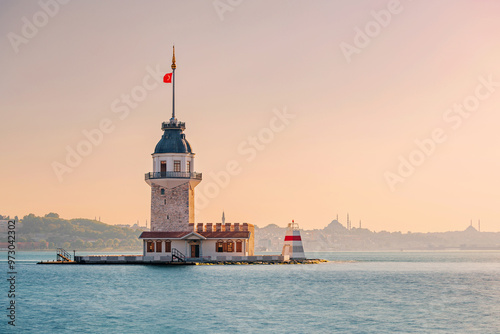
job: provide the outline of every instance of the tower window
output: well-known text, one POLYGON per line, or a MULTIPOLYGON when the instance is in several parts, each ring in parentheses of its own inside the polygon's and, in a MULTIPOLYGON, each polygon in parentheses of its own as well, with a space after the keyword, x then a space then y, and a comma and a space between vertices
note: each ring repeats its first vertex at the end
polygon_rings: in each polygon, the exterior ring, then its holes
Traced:
POLYGON ((166 161, 161 161, 160 164, 160 170, 161 176, 165 177, 164 176, 166 175, 167 169, 166 161))
POLYGON ((164 205, 166 205, 166 199, 164 199, 164 205))
POLYGON ((189 160, 187 163, 186 170, 187 172, 191 172, 191 163, 189 160))
POLYGON ((181 170, 181 162, 179 160, 175 160, 174 163, 174 172, 180 172, 181 170))
POLYGON ((161 191, 161 195, 164 195, 165 193, 165 189, 162 188, 161 191))

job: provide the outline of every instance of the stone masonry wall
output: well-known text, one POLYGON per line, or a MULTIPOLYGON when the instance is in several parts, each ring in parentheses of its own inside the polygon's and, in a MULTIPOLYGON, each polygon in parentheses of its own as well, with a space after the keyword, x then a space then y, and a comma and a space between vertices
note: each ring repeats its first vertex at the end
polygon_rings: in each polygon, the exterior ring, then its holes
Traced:
POLYGON ((151 185, 151 231, 163 231, 167 232, 178 231, 189 231, 194 229, 188 225, 192 220, 194 223, 194 192, 187 180, 187 182, 171 189, 162 187, 155 185, 151 185), (162 189, 164 189, 164 195, 160 194, 162 189))
MULTIPOLYGON (((195 224, 194 223, 195 221, 195 217, 194 210, 195 206, 194 201, 194 188, 189 185, 189 223, 195 224)), ((192 230, 194 230, 194 225, 193 225, 191 229, 192 230)))

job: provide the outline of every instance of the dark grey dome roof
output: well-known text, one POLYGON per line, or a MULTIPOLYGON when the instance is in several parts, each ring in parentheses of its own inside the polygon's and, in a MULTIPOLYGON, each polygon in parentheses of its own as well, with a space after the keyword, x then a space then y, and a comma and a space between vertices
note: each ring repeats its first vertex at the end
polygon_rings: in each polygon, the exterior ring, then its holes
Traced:
POLYGON ((154 154, 161 153, 192 153, 191 147, 189 143, 185 138, 185 134, 181 132, 183 132, 184 128, 184 123, 176 123, 175 124, 169 123, 163 123, 162 126, 164 133, 162 137, 158 143, 155 148, 154 154))

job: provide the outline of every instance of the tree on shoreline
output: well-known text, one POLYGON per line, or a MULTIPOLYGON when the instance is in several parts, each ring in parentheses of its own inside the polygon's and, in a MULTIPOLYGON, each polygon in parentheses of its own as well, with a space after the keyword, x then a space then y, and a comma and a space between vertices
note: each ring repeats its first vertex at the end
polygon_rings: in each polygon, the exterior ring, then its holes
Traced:
MULTIPOLYGON (((129 228, 110 225, 94 220, 79 218, 69 220, 61 218, 57 213, 51 212, 42 217, 31 214, 25 215, 20 222, 18 231, 21 236, 17 240, 21 242, 33 242, 37 244, 44 241, 50 250, 59 247, 70 249, 88 250, 110 248, 124 248, 135 250, 141 248, 141 243, 138 237, 142 231, 129 228)), ((40 249, 47 249, 42 245, 40 249)))

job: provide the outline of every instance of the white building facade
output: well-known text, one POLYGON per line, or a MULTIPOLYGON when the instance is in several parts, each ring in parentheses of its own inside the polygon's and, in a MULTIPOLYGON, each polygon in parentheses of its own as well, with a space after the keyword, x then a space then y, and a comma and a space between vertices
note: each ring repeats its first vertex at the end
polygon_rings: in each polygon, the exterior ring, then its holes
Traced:
POLYGON ((143 255, 156 261, 197 260, 205 260, 209 261, 218 260, 242 260, 244 257, 253 256, 253 225, 246 224, 216 224, 215 229, 212 231, 212 224, 197 224, 197 231, 173 232, 165 232, 159 231, 143 232, 141 236, 143 240, 143 255))

